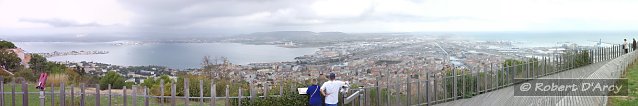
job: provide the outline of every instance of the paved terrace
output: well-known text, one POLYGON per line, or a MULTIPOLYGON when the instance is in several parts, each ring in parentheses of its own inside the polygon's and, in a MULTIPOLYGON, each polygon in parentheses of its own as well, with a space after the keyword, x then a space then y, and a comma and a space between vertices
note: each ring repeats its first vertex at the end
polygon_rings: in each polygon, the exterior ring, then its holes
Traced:
MULTIPOLYGON (((550 105, 555 106, 604 106, 607 102, 607 97, 577 97, 573 96, 553 97, 514 97, 514 91, 516 86, 509 86, 501 89, 476 96, 471 98, 458 100, 437 104, 437 106, 538 106, 536 105, 546 106, 550 105)), ((542 77, 540 78, 580 78, 587 79, 610 78, 619 78, 624 68, 631 62, 636 59, 636 51, 611 60, 603 61, 586 66, 542 77)))

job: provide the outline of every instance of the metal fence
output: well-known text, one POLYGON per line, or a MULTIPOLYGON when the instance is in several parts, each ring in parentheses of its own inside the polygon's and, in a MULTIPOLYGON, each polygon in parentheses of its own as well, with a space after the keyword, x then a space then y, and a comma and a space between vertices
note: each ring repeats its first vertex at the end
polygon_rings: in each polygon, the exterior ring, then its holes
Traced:
MULTIPOLYGON (((459 69, 453 67, 439 71, 419 73, 406 76, 392 76, 389 72, 383 77, 378 77, 375 86, 363 87, 356 89, 351 89, 356 93, 345 93, 346 97, 344 102, 339 102, 345 105, 374 106, 397 106, 432 105, 462 99, 471 98, 478 95, 510 86, 545 76, 589 65, 590 64, 609 61, 619 57, 625 58, 627 53, 624 49, 622 45, 615 45, 608 47, 600 47, 589 49, 578 49, 564 50, 563 53, 551 54, 543 56, 526 58, 518 61, 506 62, 502 64, 491 64, 484 67, 476 67, 459 69), (385 85, 380 84, 381 79, 386 81, 385 85), (353 100, 358 102, 352 102, 353 100)), ((622 65, 627 65, 630 63, 626 62, 622 65)), ((632 48, 628 52, 633 52, 632 48)))

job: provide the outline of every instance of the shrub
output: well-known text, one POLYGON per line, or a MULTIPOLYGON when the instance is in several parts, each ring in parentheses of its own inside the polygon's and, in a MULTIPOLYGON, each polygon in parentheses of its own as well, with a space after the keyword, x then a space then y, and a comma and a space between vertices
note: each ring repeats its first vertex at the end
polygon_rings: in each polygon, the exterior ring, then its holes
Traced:
POLYGON ((38 78, 38 76, 34 74, 31 70, 27 69, 20 69, 20 70, 14 73, 14 77, 22 77, 26 79, 28 81, 36 81, 38 78))
POLYGON ((119 75, 118 73, 113 71, 108 71, 105 76, 101 78, 100 79, 99 83, 101 87, 101 90, 104 90, 108 88, 108 84, 111 84, 111 87, 114 89, 119 89, 123 88, 123 86, 127 85, 125 84, 125 80, 123 76, 119 75))

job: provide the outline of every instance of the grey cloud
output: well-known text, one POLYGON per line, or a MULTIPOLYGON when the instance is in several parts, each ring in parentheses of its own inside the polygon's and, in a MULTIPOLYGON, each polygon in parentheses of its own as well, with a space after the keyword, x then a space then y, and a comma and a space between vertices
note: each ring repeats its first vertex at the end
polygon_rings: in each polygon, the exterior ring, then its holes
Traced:
POLYGON ((47 24, 54 27, 89 27, 100 26, 104 26, 99 24, 93 22, 91 23, 80 23, 76 21, 60 19, 55 18, 51 19, 38 19, 26 18, 22 18, 18 21, 25 22, 38 23, 47 24))
POLYGON ((136 24, 142 26, 179 26, 188 25, 207 20, 219 18, 235 17, 253 14, 263 12, 275 12, 278 10, 289 8, 293 8, 297 10, 305 8, 300 6, 306 6, 312 2, 310 1, 288 0, 120 0, 128 9, 134 11, 138 15, 134 22, 136 24))
MULTIPOLYGON (((281 30, 304 30, 323 29, 321 27, 329 27, 332 25, 344 25, 357 24, 369 22, 396 22, 398 21, 407 22, 442 21, 460 19, 457 17, 431 17, 415 16, 400 14, 375 13, 375 5, 383 5, 381 4, 372 4, 367 10, 363 11, 356 16, 342 17, 324 17, 317 15, 311 7, 316 0, 119 0, 120 3, 127 9, 136 14, 131 24, 138 35, 150 35, 159 36, 164 35, 168 36, 181 35, 207 35, 230 32, 233 33, 250 33, 256 31, 281 30), (246 22, 240 18, 249 16, 261 13, 266 13, 270 15, 246 22)), ((342 31, 348 31, 348 29, 343 29, 342 31)), ((416 0, 412 2, 421 2, 416 0)))

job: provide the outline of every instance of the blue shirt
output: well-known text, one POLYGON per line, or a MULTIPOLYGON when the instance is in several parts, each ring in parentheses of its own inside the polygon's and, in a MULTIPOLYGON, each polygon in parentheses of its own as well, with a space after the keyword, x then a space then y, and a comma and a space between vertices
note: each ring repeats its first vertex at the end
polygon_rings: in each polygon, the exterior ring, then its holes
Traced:
POLYGON ((306 92, 310 97, 309 102, 309 104, 321 104, 323 102, 321 98, 321 93, 319 89, 320 87, 318 85, 312 84, 314 85, 309 86, 306 92))

